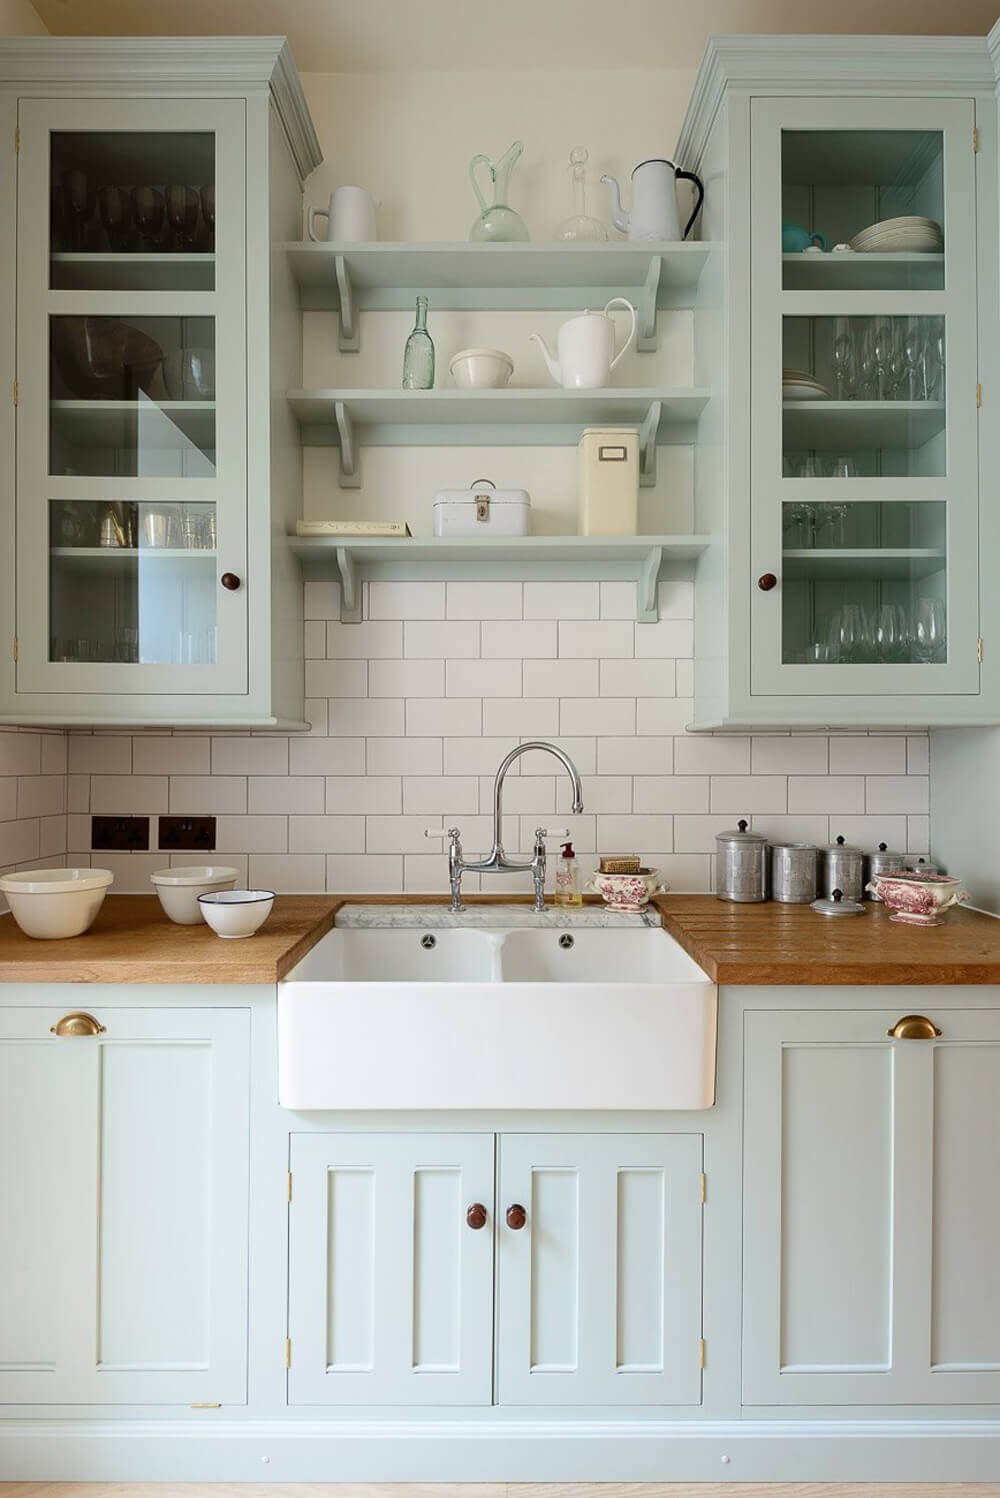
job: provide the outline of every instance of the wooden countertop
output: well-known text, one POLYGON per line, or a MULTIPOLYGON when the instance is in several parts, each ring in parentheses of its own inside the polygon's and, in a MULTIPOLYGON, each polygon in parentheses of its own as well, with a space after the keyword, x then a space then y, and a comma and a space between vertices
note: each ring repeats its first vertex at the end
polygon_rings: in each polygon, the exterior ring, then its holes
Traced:
POLYGON ((266 924, 250 940, 221 940, 207 925, 181 926, 167 920, 155 895, 110 895, 106 898, 92 928, 82 936, 60 941, 31 939, 23 934, 10 916, 0 917, 0 982, 236 984, 275 983, 332 927, 334 916, 342 901, 337 897, 313 895, 278 896, 266 924))
POLYGON ((719 985, 857 985, 896 984, 967 985, 1000 984, 1000 920, 971 910, 953 909, 944 914, 942 926, 924 929, 892 921, 884 908, 869 903, 864 916, 824 917, 803 906, 770 903, 747 905, 727 903, 707 895, 667 895, 654 898, 666 929, 719 985))

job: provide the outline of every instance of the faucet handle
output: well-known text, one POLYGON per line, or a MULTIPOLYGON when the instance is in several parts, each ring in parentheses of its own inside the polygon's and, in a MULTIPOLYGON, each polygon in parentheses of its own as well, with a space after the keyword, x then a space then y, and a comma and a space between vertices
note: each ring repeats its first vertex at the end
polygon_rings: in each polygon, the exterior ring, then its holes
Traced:
POLYGON ((460 838, 460 829, 456 827, 447 828, 427 827, 424 830, 424 836, 428 838, 439 838, 443 839, 447 838, 453 841, 460 838))
POLYGON ((559 838, 566 839, 570 837, 569 828, 555 828, 537 827, 535 831, 536 840, 541 842, 548 838, 559 838))

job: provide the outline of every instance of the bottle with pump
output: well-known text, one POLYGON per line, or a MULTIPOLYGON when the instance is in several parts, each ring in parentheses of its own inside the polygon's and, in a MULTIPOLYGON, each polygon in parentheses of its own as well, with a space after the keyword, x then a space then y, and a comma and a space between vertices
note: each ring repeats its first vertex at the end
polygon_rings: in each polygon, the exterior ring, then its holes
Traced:
POLYGON ((562 845, 561 854, 556 866, 554 904, 560 906, 582 906, 582 895, 580 885, 579 868, 571 841, 562 845))

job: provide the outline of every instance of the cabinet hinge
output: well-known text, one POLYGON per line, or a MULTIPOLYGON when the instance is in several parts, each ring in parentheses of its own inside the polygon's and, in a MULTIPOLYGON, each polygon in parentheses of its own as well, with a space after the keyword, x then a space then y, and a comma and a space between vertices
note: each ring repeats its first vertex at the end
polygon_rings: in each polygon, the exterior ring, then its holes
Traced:
POLYGON ((973 127, 972 138, 973 152, 977 153, 979 149, 979 128, 973 127))
POLYGON ((707 1198, 707 1175, 703 1172, 700 1176, 700 1202, 705 1205, 707 1198))
POLYGON ((706 1369, 706 1340, 701 1337, 699 1344, 699 1365, 701 1370, 706 1369))
POLYGON ((221 1408, 221 1402, 194 1402, 189 1407, 194 1410, 211 1409, 216 1409, 221 1408))
POLYGON ((15 408, 18 406, 19 394, 19 388, 18 381, 14 379, 12 387, 12 402, 15 408))
POLYGON ((982 402, 982 388, 981 383, 977 383, 976 390, 976 403, 977 409, 981 408, 982 402))
POLYGON ((13 641, 13 659, 15 663, 18 661, 19 649, 19 643, 18 638, 15 634, 13 641))
POLYGON ((291 1171, 288 1171, 286 1177, 286 1198, 288 1203, 291 1203, 292 1199, 292 1175, 291 1171))
POLYGON ((977 662, 982 665, 984 652, 983 647, 983 641, 981 637, 977 639, 977 662))
POLYGON ((285 1344, 285 1365, 286 1369, 290 1368, 291 1358, 291 1339, 286 1337, 285 1344))

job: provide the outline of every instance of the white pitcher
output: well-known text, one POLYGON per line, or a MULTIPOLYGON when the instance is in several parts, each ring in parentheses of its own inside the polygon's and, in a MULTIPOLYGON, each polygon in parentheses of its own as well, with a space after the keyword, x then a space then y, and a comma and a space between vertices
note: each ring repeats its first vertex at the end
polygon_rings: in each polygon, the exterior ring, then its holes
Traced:
POLYGON ((623 210, 618 181, 609 175, 602 176, 601 181, 612 188, 612 218, 615 226, 633 242, 649 240, 678 241, 686 238, 700 210, 704 196, 704 185, 695 174, 681 170, 667 159, 651 159, 638 164, 632 173, 632 210, 630 214, 623 210), (682 231, 678 204, 676 183, 680 179, 693 181, 697 191, 697 202, 682 231))
POLYGON ((312 241, 342 242, 374 242, 377 238, 375 214, 379 204, 364 188, 346 185, 338 188, 330 196, 328 208, 309 208, 306 227, 312 241), (327 218, 326 234, 318 234, 315 229, 316 218, 327 218))
POLYGON ((602 311, 585 311, 562 324, 557 333, 558 358, 553 355, 541 335, 534 333, 530 336, 540 347, 550 374, 557 383, 568 389, 596 389, 605 387, 613 370, 631 344, 636 333, 636 309, 623 297, 615 297, 608 302, 602 311), (620 351, 615 355, 615 323, 608 313, 615 305, 627 308, 631 317, 630 331, 620 351))

